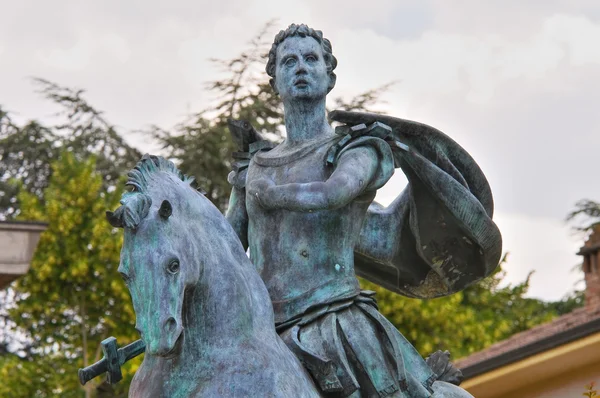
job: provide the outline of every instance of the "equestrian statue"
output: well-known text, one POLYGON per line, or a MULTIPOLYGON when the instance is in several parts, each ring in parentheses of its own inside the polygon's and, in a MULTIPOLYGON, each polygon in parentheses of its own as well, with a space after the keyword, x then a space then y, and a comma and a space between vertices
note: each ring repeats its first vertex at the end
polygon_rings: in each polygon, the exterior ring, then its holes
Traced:
POLYGON ((276 35, 266 68, 272 86, 283 102, 286 137, 278 146, 262 138, 247 121, 230 120, 230 130, 240 150, 234 153, 233 169, 228 178, 232 188, 228 210, 223 216, 172 163, 160 157, 146 155, 128 175, 127 185, 133 189, 123 195, 120 208, 106 214, 111 225, 125 229, 119 269, 131 293, 141 341, 117 350, 115 339, 103 341, 104 360, 79 372, 82 383, 106 371, 111 382, 120 380, 120 364, 145 350, 145 357, 130 386, 130 396, 137 397, 472 397, 458 386, 463 375, 449 362, 449 353, 439 351, 424 360, 409 342, 380 312, 373 292, 361 290, 357 275, 410 298, 433 298, 452 294, 490 275, 501 260, 501 234, 492 220, 493 198, 485 176, 468 153, 445 134, 424 124, 380 114, 341 111, 326 113, 325 98, 335 84, 337 61, 323 32, 295 23, 276 35), (377 190, 386 184, 397 168, 407 176, 408 186, 388 207, 373 202, 377 190))

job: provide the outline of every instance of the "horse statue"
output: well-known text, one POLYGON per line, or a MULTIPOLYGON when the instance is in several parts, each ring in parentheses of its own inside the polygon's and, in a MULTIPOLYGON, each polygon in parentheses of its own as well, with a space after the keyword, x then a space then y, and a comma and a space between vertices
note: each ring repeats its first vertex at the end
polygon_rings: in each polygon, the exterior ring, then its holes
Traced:
MULTIPOLYGON (((124 228, 124 241, 118 270, 124 279, 131 294, 136 316, 136 326, 145 344, 145 357, 131 384, 129 394, 135 397, 321 397, 311 377, 297 358, 275 332, 273 309, 267 289, 246 254, 235 232, 226 219, 210 201, 190 185, 192 180, 181 173, 171 162, 159 157, 145 155, 135 168, 128 173, 127 185, 133 189, 123 194, 120 207, 113 212, 107 212, 107 217, 112 226, 124 228)), ((433 397, 461 398, 472 396, 459 387, 439 380, 433 383, 433 397)), ((391 396, 410 398, 400 391, 391 396)), ((351 396, 361 397, 360 390, 351 396)))

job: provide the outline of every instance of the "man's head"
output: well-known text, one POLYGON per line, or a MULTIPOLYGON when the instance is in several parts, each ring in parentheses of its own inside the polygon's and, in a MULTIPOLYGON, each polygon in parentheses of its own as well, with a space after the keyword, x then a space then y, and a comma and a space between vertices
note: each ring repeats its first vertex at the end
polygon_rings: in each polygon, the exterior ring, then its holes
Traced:
POLYGON ((279 93, 277 81, 277 71, 278 65, 282 60, 278 58, 278 53, 281 53, 280 45, 287 39, 295 37, 302 38, 310 38, 316 41, 321 51, 318 55, 322 56, 328 77, 327 93, 334 87, 336 80, 336 76, 333 71, 337 65, 337 59, 333 56, 331 43, 328 39, 324 38, 321 31, 312 29, 303 24, 300 25, 292 24, 285 30, 280 31, 276 36, 270 50, 266 70, 269 76, 271 76, 270 83, 275 92, 279 93))

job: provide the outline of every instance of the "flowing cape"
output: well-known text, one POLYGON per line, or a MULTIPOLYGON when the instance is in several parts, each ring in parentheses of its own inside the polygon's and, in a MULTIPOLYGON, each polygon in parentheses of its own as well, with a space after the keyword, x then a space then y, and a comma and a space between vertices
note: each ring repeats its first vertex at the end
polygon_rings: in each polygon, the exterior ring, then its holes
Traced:
POLYGON ((391 127, 391 133, 383 139, 390 145, 396 167, 400 167, 409 181, 407 188, 386 208, 375 202, 369 207, 355 251, 355 270, 359 276, 402 295, 418 298, 432 298, 452 294, 490 275, 499 264, 502 244, 500 231, 492 220, 493 210, 493 199, 489 185, 481 169, 467 152, 450 138, 435 128, 416 122, 379 114, 339 111, 329 113, 329 119, 351 126, 379 122, 391 127))

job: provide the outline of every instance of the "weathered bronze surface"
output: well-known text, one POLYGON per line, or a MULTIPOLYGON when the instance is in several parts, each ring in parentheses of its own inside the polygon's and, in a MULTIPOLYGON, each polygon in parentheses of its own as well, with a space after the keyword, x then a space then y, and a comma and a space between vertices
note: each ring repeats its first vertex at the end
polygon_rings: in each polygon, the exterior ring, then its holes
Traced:
POLYGON ((121 207, 107 216, 113 226, 124 228, 124 241, 119 269, 130 291, 136 314, 136 326, 145 344, 145 357, 131 384, 129 396, 138 397, 263 397, 319 396, 314 384, 295 356, 289 351, 275 332, 272 306, 266 288, 247 256, 235 233, 225 218, 208 199, 189 185, 191 181, 183 176, 172 163, 158 157, 145 156, 129 174, 127 184, 134 190, 123 195, 121 207))
MULTIPOLYGON (((387 396, 410 397, 426 396, 469 397, 462 389, 433 376, 433 372, 418 355, 408 356, 414 349, 377 311, 371 292, 361 292, 356 296, 307 311, 300 320, 284 326, 283 339, 276 333, 273 309, 266 287, 247 256, 236 234, 224 216, 200 193, 190 186, 190 181, 165 159, 146 155, 129 174, 128 184, 134 190, 123 195, 120 207, 114 212, 106 212, 112 226, 124 228, 125 236, 119 269, 131 293, 136 315, 136 327, 143 339, 119 350, 112 337, 103 342, 104 360, 79 373, 82 383, 103 372, 109 372, 109 382, 118 382, 122 363, 145 349, 145 358, 130 386, 131 397, 312 397, 349 395, 342 382, 337 361, 321 356, 303 345, 311 335, 299 337, 299 331, 317 327, 323 333, 330 333, 329 322, 335 328, 346 322, 344 340, 322 340, 322 349, 331 353, 353 344, 364 344, 363 358, 376 369, 371 375, 377 377, 377 367, 394 365, 391 371, 395 376, 407 375, 406 383, 396 388, 393 384, 377 394, 366 379, 360 378, 360 389, 348 393, 353 396, 387 396), (396 355, 398 360, 395 364, 380 354, 378 338, 384 339, 387 355, 396 355), (429 389, 416 381, 418 371, 428 375, 429 389), (314 381, 310 374, 325 376, 314 381), (372 334, 363 340, 365 328, 372 334)), ((446 359, 437 355, 431 365, 454 378, 456 373, 446 359)), ((345 366, 356 366, 356 358, 348 357, 345 366)))
POLYGON ((226 219, 202 194, 192 189, 184 176, 168 160, 146 155, 129 175, 128 184, 135 189, 123 196, 119 209, 107 215, 112 225, 126 229, 119 270, 129 286, 136 314, 136 324, 146 348, 145 358, 131 385, 130 396, 246 396, 303 397, 318 396, 385 397, 470 397, 456 385, 461 381, 460 372, 449 363, 449 354, 437 352, 425 361, 405 338, 378 312, 373 292, 361 291, 356 274, 406 296, 428 298, 451 294, 489 275, 497 265, 501 254, 501 235, 491 219, 493 210, 492 195, 484 175, 468 153, 443 133, 429 126, 384 115, 338 111, 330 113, 329 118, 342 124, 334 130, 330 125, 325 110, 325 97, 335 84, 337 62, 321 32, 295 24, 276 35, 267 66, 272 85, 283 101, 287 137, 277 147, 262 139, 246 121, 230 121, 230 129, 238 146, 229 180, 233 187, 226 219), (387 209, 373 201, 377 189, 386 183, 398 167, 408 176, 409 185, 387 209))
POLYGON ((145 345, 142 340, 138 340, 121 348, 117 348, 116 338, 110 337, 101 342, 101 346, 104 356, 101 360, 94 364, 85 368, 79 370, 78 374, 80 383, 84 385, 90 380, 104 373, 107 373, 107 380, 110 384, 114 384, 122 380, 121 366, 129 360, 141 354, 145 351, 145 345))
MULTIPOLYGON (((378 311, 372 293, 361 292, 356 278, 358 274, 389 289, 411 297, 429 298, 451 294, 489 275, 497 266, 501 253, 501 236, 492 220, 493 204, 490 189, 482 172, 467 152, 440 131, 419 123, 383 115, 338 111, 332 112, 328 118, 343 124, 334 130, 326 118, 325 97, 334 85, 336 60, 331 51, 331 44, 319 32, 302 25, 293 25, 276 35, 267 66, 271 84, 283 101, 287 136, 281 144, 251 153, 247 167, 234 169, 229 179, 234 186, 227 216, 265 283, 272 299, 278 333, 306 367, 322 392, 361 396, 384 396, 396 394, 412 397, 430 397, 433 381, 445 379, 435 374, 409 343, 378 311), (396 168, 402 168, 410 183, 403 193, 387 208, 372 202, 376 191, 389 180, 396 168)), ((448 358, 439 354, 432 356, 449 381, 459 382, 461 376, 448 363, 448 358)))

